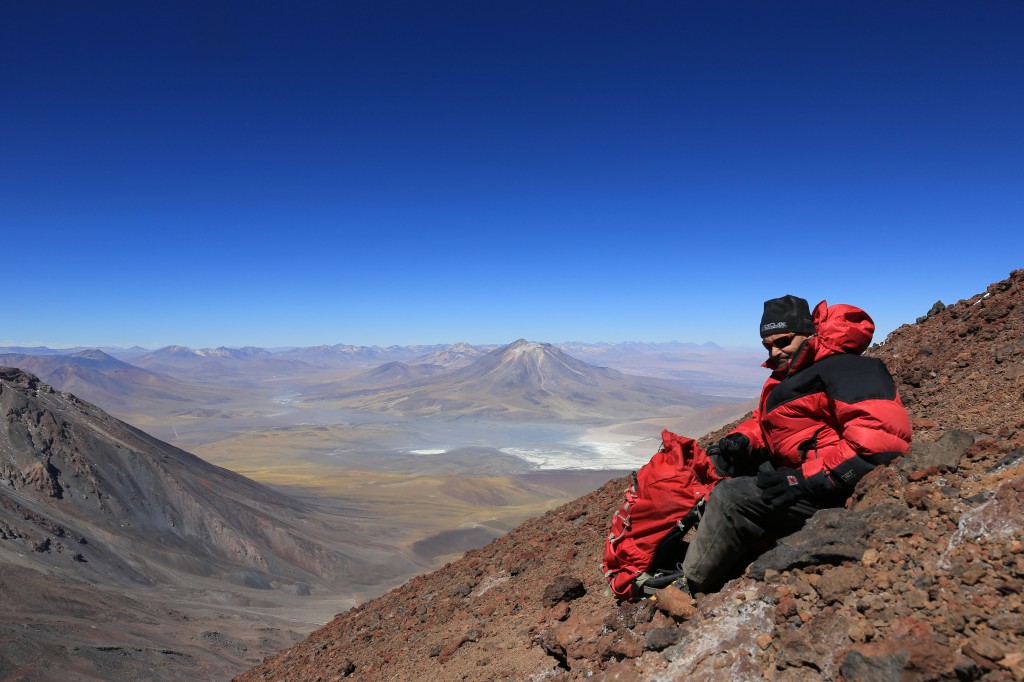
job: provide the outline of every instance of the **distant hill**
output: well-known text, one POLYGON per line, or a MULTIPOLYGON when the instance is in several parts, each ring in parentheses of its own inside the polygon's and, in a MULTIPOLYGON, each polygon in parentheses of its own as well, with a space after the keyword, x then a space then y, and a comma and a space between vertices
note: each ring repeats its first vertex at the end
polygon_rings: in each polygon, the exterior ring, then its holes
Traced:
POLYGON ((299 360, 272 353, 262 348, 250 347, 239 348, 191 349, 184 346, 171 346, 133 357, 132 361, 135 365, 155 371, 205 382, 224 380, 242 380, 279 375, 311 373, 315 371, 314 367, 299 360))
POLYGON ((89 349, 67 354, 48 354, 32 355, 7 353, 0 355, 0 366, 16 367, 38 376, 45 382, 63 391, 72 392, 91 402, 101 403, 109 407, 124 406, 139 399, 189 403, 192 389, 171 377, 126 363, 96 349, 89 349))
POLYGON ((43 346, 0 346, 0 355, 64 355, 83 350, 81 348, 69 350, 65 349, 54 349, 43 346))
POLYGON ((445 346, 436 345, 430 346, 392 346, 388 347, 372 346, 358 346, 346 344, 335 344, 291 349, 275 353, 275 357, 297 360, 321 368, 367 368, 394 361, 408 362, 427 354, 443 350, 445 346))
POLYGON ((364 373, 355 375, 349 380, 354 384, 389 385, 398 383, 402 384, 435 375, 440 372, 444 371, 444 367, 434 364, 409 364, 397 361, 392 361, 381 365, 364 373))
POLYGON ((459 367, 469 364, 485 354, 485 352, 464 342, 460 342, 417 358, 410 364, 423 365, 433 365, 445 368, 459 367))

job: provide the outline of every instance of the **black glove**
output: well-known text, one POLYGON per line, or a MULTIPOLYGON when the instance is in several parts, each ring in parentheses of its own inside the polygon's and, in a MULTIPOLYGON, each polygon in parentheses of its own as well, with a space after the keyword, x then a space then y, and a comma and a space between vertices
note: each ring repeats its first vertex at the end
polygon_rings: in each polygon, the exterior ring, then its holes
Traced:
POLYGON ((735 476, 738 470, 749 459, 751 452, 750 440, 745 436, 738 433, 733 433, 721 439, 716 443, 709 446, 706 451, 707 455, 711 458, 719 474, 725 476, 735 476))
POLYGON ((797 469, 780 468, 773 471, 762 471, 757 474, 757 485, 762 491, 762 499, 765 504, 776 510, 789 506, 803 499, 811 499, 813 494, 811 489, 801 470, 797 469))

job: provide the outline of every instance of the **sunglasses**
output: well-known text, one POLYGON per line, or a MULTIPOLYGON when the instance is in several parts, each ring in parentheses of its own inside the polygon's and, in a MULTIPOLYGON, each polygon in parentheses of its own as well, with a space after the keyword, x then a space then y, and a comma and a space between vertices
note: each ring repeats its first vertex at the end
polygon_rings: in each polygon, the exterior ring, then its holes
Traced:
POLYGON ((774 348, 780 350, 784 349, 792 343, 796 335, 794 332, 778 338, 773 341, 761 341, 764 348, 770 352, 774 348))

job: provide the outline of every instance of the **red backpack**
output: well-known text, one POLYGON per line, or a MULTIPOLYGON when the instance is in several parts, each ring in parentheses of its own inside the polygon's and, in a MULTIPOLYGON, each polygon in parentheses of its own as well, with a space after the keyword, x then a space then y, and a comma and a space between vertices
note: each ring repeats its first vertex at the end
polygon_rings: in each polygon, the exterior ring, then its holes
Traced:
POLYGON ((649 462, 633 474, 634 483, 625 493, 625 502, 613 517, 604 552, 603 566, 606 580, 619 600, 636 600, 668 585, 682 575, 681 565, 687 546, 684 540, 685 534, 696 525, 705 500, 714 486, 722 477, 718 475, 710 459, 696 441, 664 430, 662 434, 663 445, 649 462))

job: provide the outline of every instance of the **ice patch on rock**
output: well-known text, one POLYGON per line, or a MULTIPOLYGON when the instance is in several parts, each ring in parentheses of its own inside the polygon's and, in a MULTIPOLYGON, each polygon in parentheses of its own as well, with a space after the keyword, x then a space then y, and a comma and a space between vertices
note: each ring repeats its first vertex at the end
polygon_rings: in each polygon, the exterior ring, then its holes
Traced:
POLYGON ((711 603, 701 608, 702 616, 694 629, 678 644, 665 651, 665 657, 670 661, 668 666, 650 677, 653 682, 668 682, 684 679, 729 680, 735 682, 759 682, 764 679, 762 666, 758 659, 761 651, 756 638, 763 633, 772 633, 774 626, 774 606, 763 592, 765 586, 750 581, 747 590, 729 590, 733 597, 718 595, 709 599, 711 603), (738 593, 747 598, 738 604, 734 598, 738 593))
POLYGON ((989 539, 1010 537, 1024 533, 1024 504, 1021 499, 1021 493, 1024 488, 1024 477, 1003 482, 989 500, 962 515, 959 522, 957 531, 951 537, 945 551, 938 561, 938 567, 946 571, 951 568, 949 558, 953 550, 965 542, 973 541, 983 536, 989 539))

